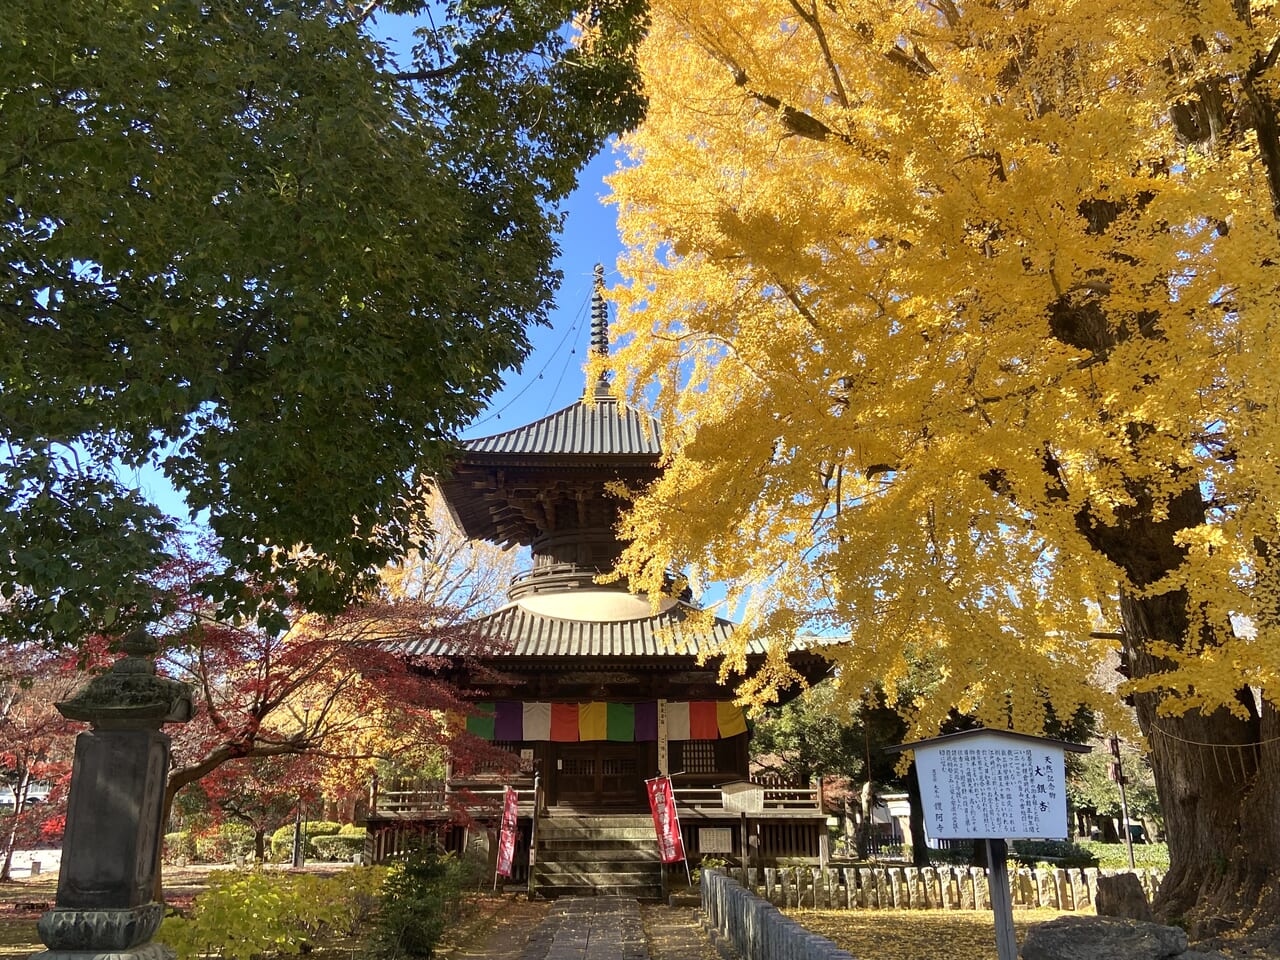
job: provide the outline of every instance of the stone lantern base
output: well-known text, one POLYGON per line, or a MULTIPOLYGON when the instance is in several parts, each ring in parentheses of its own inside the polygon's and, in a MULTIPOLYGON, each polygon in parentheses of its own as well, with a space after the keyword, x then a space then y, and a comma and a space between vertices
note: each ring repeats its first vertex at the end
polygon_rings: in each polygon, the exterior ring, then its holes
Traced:
POLYGON ((29 960, 174 960, 176 954, 172 949, 160 943, 150 942, 129 949, 101 951, 97 950, 47 950, 30 955, 29 960))
POLYGON ((47 950, 32 955, 31 960, 174 960, 172 949, 150 941, 163 919, 164 905, 153 900, 158 882, 164 794, 169 763, 170 738, 159 730, 161 724, 188 721, 193 710, 188 686, 156 675, 153 640, 141 628, 124 639, 125 656, 57 708, 66 718, 91 723, 91 729, 77 736, 55 907, 41 916, 36 929, 47 950))

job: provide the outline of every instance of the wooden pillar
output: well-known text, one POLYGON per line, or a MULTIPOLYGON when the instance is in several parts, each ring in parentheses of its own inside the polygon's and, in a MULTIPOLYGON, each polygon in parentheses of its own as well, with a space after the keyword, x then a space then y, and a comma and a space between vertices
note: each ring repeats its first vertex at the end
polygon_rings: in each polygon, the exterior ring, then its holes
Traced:
POLYGON ((658 727, 657 736, 657 771, 660 776, 668 776, 670 768, 668 731, 667 724, 667 701, 660 698, 657 702, 657 723, 658 727))

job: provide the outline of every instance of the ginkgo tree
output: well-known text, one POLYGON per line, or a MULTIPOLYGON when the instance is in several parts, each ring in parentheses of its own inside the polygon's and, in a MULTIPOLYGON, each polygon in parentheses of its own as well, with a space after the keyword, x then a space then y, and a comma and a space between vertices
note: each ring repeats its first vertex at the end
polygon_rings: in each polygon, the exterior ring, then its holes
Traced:
POLYGON ((838 666, 851 696, 881 681, 891 695, 913 661, 928 658, 940 680, 911 710, 916 733, 931 734, 952 707, 994 726, 1039 731, 1049 702, 1060 717, 1087 703, 1105 719, 1112 699, 1086 681, 1109 647, 1119 643, 1167 822, 1172 862, 1158 904, 1169 916, 1274 917, 1280 910, 1280 726, 1275 691, 1280 662, 1280 506, 1277 291, 1280 280, 1280 106, 1276 10, 1266 2, 994 2, 839 0, 709 4, 656 0, 641 65, 651 106, 644 125, 626 141, 634 161, 612 179, 628 246, 612 364, 622 391, 655 397, 671 456, 666 474, 634 503, 622 572, 655 593, 673 564, 746 596, 744 626, 733 642, 769 638, 779 651, 800 626, 852 633, 838 666))

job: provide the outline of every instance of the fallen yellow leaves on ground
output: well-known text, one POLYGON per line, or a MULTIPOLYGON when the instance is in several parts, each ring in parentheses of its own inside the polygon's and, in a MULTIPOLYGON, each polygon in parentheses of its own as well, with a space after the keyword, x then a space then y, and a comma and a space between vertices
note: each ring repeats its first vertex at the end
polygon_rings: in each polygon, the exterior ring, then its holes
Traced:
MULTIPOLYGON (((786 912, 812 932, 825 936, 856 957, 868 957, 877 960, 997 960, 993 915, 984 911, 963 912, 934 910, 853 911, 794 910, 786 912)), ((1061 915, 1059 911, 1048 909, 1016 910, 1014 918, 1018 942, 1022 944, 1030 927, 1061 915)))

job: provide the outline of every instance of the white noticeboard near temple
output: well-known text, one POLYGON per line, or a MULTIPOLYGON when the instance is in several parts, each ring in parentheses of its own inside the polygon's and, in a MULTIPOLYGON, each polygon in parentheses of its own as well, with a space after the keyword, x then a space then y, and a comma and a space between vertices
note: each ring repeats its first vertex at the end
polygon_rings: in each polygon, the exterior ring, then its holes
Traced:
POLYGON ((991 900, 996 922, 997 949, 1000 960, 1016 960, 1017 950, 1007 872, 1007 839, 1066 839, 1068 826, 1065 783, 1065 752, 1090 752, 1089 746, 1010 732, 976 729, 886 748, 889 753, 913 749, 927 835, 931 839, 970 839, 986 841, 991 900))
POLYGON ((915 761, 929 839, 1066 839, 1068 826, 1064 760, 1065 752, 1088 752, 1087 746, 999 731, 973 730, 907 745, 915 749, 915 761))

